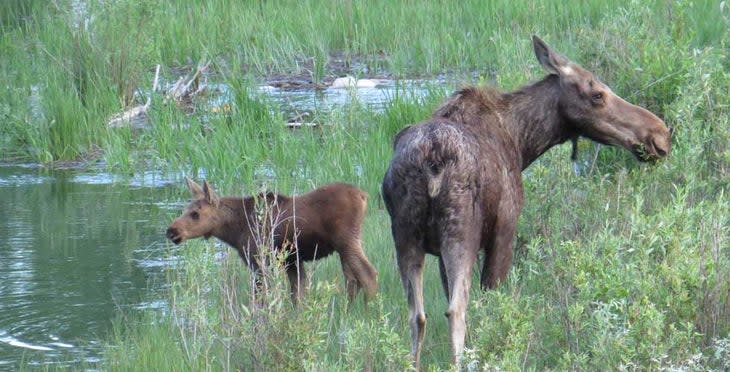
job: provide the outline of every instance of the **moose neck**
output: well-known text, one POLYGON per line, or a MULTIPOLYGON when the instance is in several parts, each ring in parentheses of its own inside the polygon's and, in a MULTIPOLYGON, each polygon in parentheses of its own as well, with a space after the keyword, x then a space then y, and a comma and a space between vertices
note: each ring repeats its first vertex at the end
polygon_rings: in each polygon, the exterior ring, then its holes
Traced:
POLYGON ((518 151, 522 157, 522 169, 525 169, 540 156, 549 149, 554 146, 570 139, 572 135, 563 121, 558 105, 560 93, 559 79, 557 75, 549 75, 541 81, 521 88, 516 91, 505 95, 507 110, 503 124, 514 140, 518 151))
POLYGON ((248 227, 246 215, 246 200, 241 198, 223 198, 220 200, 219 213, 219 217, 221 221, 220 227, 214 231, 214 236, 224 242, 237 249, 241 249, 244 242, 242 241, 241 232, 248 227))

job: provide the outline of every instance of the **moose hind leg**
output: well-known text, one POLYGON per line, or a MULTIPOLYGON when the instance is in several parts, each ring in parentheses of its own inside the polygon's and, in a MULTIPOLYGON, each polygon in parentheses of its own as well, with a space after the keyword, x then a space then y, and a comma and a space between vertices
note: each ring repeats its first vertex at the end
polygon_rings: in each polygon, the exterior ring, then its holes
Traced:
MULTIPOLYGON (((452 353, 452 360, 459 370, 459 364, 462 352, 464 348, 466 333, 466 312, 471 284, 472 268, 480 248, 482 218, 478 211, 467 208, 457 209, 455 208, 449 219, 441 225, 441 251, 442 271, 445 275, 448 286, 449 303, 447 313, 452 353)), ((460 203, 461 206, 469 203, 460 203)))
POLYGON ((449 291, 448 279, 446 269, 444 264, 443 257, 439 256, 439 271, 442 285, 446 298, 447 302, 450 300, 449 291))
POLYGON ((396 239, 397 253, 397 260, 402 283, 404 287, 408 302, 409 308, 409 320, 411 331, 411 343, 412 347, 411 352, 416 370, 419 370, 420 362, 420 353, 425 333, 426 323, 426 318, 424 309, 423 288, 423 270, 425 262, 425 253, 421 249, 420 245, 412 244, 399 244, 396 239))
POLYGON ((444 263, 448 273, 449 299, 448 309, 446 313, 448 320, 453 362, 458 365, 459 359, 464 348, 466 333, 466 310, 469 299, 469 292, 471 284, 471 269, 476 257, 471 248, 467 248, 463 255, 455 254, 452 252, 445 254, 444 263))
POLYGON ((411 353, 415 369, 420 370, 420 355, 426 327, 426 318, 424 309, 423 286, 423 270, 425 262, 425 236, 424 231, 427 227, 429 199, 428 191, 421 182, 423 177, 420 173, 402 167, 407 167, 408 163, 401 163, 394 159, 391 164, 382 184, 383 199, 391 219, 391 228, 396 250, 398 268, 409 306, 409 320, 411 331, 411 353), (399 168, 406 172, 393 171, 399 168))

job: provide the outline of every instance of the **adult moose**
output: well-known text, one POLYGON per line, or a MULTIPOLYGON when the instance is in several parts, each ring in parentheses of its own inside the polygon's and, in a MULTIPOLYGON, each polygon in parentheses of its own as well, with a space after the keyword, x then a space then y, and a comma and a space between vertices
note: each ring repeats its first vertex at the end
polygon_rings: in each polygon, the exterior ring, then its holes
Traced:
POLYGON ((338 252, 345 277, 349 301, 353 301, 361 287, 365 290, 366 299, 375 296, 377 288, 377 273, 366 257, 361 246, 360 232, 367 206, 367 194, 355 186, 344 184, 330 184, 301 195, 291 197, 272 193, 266 193, 244 198, 229 197, 219 198, 207 181, 201 186, 188 178, 187 184, 194 198, 181 215, 175 219, 167 230, 166 235, 173 243, 179 244, 188 239, 214 236, 236 249, 242 259, 256 275, 260 272, 262 249, 288 250, 284 263, 294 303, 301 297, 307 281, 303 262, 323 258, 334 252, 338 252), (269 235, 273 233, 273 241, 266 239, 269 235))
POLYGON ((670 151, 671 134, 663 121, 649 111, 624 101, 592 74, 553 50, 538 37, 532 36, 534 51, 539 62, 549 74, 540 81, 509 93, 469 87, 457 91, 426 121, 404 128, 395 136, 393 157, 382 184, 383 197, 391 219, 398 266, 408 301, 414 364, 419 369, 421 347, 426 325, 423 302, 422 272, 426 253, 439 256, 440 275, 448 303, 447 315, 453 362, 458 364, 464 345, 466 329, 465 314, 471 282, 471 269, 480 250, 485 251, 480 283, 483 289, 493 288, 506 277, 512 261, 512 244, 519 214, 523 205, 522 171, 552 146, 584 136, 601 143, 621 146, 632 152, 642 162, 665 157, 670 151))

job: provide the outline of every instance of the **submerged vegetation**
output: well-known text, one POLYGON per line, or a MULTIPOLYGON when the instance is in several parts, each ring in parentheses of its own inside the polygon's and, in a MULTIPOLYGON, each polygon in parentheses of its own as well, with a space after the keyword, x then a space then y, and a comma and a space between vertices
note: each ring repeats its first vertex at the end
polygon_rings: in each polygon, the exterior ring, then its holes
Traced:
MULTIPOLYGON (((99 367, 106 370, 405 370, 410 367, 406 302, 395 265, 389 221, 380 201, 379 186, 391 154, 392 137, 401 127, 427 118, 445 96, 441 88, 423 96, 401 89, 381 112, 356 103, 319 112, 319 127, 289 130, 284 112, 253 89, 271 76, 301 75, 317 84, 331 77, 334 59, 342 59, 353 75, 394 78, 447 76, 455 82, 470 81, 511 89, 543 75, 533 56, 528 36, 535 34, 596 74, 623 97, 660 115, 674 130, 672 155, 657 165, 641 165, 628 152, 580 141, 576 175, 567 145, 556 147, 525 171, 525 206, 519 223, 514 265, 507 282, 490 292, 473 289, 469 311, 466 360, 462 364, 473 370, 520 369, 728 370, 730 361, 730 85, 728 38, 730 7, 725 1, 587 1, 582 3, 511 1, 413 2, 327 1, 51 1, 6 1, 0 4, 0 74, 6 87, 0 94, 0 157, 5 161, 98 161, 121 174, 154 167, 209 178, 226 194, 252 194, 264 187, 293 195, 333 181, 351 182, 372 195, 363 231, 364 250, 379 273, 379 295, 367 308, 358 303, 349 310, 337 260, 327 259, 312 265, 314 284, 298 308, 291 308, 284 275, 275 271, 265 305, 258 306, 250 299, 250 276, 234 253, 220 261, 214 253, 220 248, 212 242, 186 242, 184 263, 170 271, 170 309, 119 324, 99 367), (226 84, 231 97, 226 109, 212 110, 204 99, 178 106, 151 91, 156 65, 163 65, 162 81, 171 82, 205 59, 211 62, 209 79, 226 84), (109 117, 147 100, 153 98, 146 129, 106 128, 109 117)), ((430 319, 422 359, 425 369, 443 370, 449 361, 444 301, 435 261, 429 257, 425 275, 426 312, 430 319)), ((180 198, 187 198, 181 179, 180 198)), ((160 221, 160 232, 170 222, 160 221)))

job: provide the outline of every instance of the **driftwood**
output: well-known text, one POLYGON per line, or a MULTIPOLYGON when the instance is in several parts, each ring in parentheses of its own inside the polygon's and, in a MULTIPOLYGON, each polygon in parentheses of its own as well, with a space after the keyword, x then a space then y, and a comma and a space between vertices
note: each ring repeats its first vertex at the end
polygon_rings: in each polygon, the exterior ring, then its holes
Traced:
MULTIPOLYGON (((200 95, 206 93, 209 89, 206 73, 210 65, 209 61, 203 61, 198 66, 192 76, 188 75, 182 76, 167 89, 164 89, 162 104, 173 102, 190 114, 193 110, 193 100, 200 95)), ((157 64, 152 90, 148 95, 145 104, 135 106, 111 117, 107 123, 107 128, 117 128, 128 127, 134 129, 144 129, 149 127, 148 113, 152 100, 152 95, 161 90, 159 84, 161 66, 157 64)), ((349 87, 353 88, 370 87, 378 85, 380 81, 363 79, 357 80, 348 76, 332 85, 336 88, 349 87)), ((311 114, 307 112, 303 112, 288 120, 286 127, 294 129, 317 127, 321 124, 307 120, 311 114)), ((217 114, 231 112, 231 103, 225 103, 208 109, 212 113, 217 114)))
POLYGON ((183 102, 190 102, 194 97, 207 89, 207 80, 201 84, 200 79, 209 68, 210 62, 204 62, 198 66, 192 77, 188 78, 187 76, 181 77, 176 82, 166 93, 164 103, 172 100, 178 103, 183 102))
POLYGON ((149 106, 145 105, 139 105, 121 113, 114 115, 109 121, 107 125, 110 128, 130 127, 135 128, 144 128, 147 124, 147 111, 149 106))
POLYGON ((106 125, 110 128, 116 128, 128 126, 134 128, 144 128, 147 124, 147 112, 151 104, 151 100, 152 94, 158 89, 160 68, 159 63, 156 68, 155 78, 154 78, 152 91, 148 97, 146 103, 143 105, 136 106, 128 110, 113 116, 106 125))
POLYGON ((297 129, 307 127, 316 127, 319 125, 315 122, 312 122, 311 119, 312 113, 305 111, 303 112, 299 112, 294 116, 287 120, 286 127, 292 129, 297 129))
MULTIPOLYGON (((205 78, 204 74, 209 67, 210 62, 204 62, 199 65, 194 73, 191 77, 185 76, 179 78, 164 94, 163 104, 171 101, 181 105, 189 105, 192 101, 194 97, 207 90, 207 81, 201 83, 201 77, 205 78)), ((152 99, 152 95, 159 90, 159 83, 160 65, 157 66, 152 90, 148 96, 145 104, 136 106, 111 117, 106 126, 112 128, 129 127, 137 129, 147 128, 148 124, 148 118, 147 113, 150 107, 152 99)))
POLYGON ((285 124, 287 128, 296 129, 308 127, 317 127, 319 123, 313 122, 289 122, 285 124))

